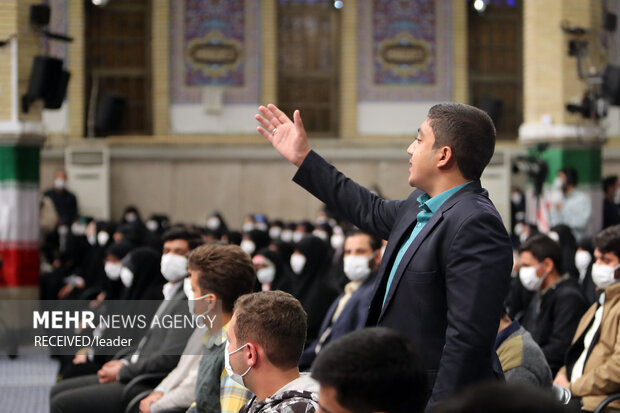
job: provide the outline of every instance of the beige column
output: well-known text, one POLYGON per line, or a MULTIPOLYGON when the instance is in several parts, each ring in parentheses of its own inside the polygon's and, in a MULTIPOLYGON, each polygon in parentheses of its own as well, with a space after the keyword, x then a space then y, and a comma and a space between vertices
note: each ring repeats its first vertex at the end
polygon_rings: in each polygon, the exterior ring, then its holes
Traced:
POLYGON ((454 92, 453 101, 463 103, 469 103, 468 88, 468 80, 467 27, 467 7, 470 5, 466 2, 461 0, 453 0, 453 28, 454 82, 454 92))
POLYGON ((67 99, 69 107, 69 133, 71 137, 80 138, 84 136, 85 130, 85 102, 88 95, 85 91, 85 73, 84 50, 85 28, 85 13, 83 1, 69 1, 69 34, 74 40, 69 44, 68 61, 68 66, 71 76, 67 93, 67 99))
POLYGON ((358 41, 357 30, 357 10, 358 4, 357 0, 347 0, 341 11, 341 57, 340 66, 341 66, 340 77, 340 137, 345 139, 350 138, 354 138, 358 136, 357 127, 357 48, 358 41))
POLYGON ((153 84, 152 88, 153 92, 153 134, 157 136, 168 135, 170 114, 169 103, 170 99, 169 92, 169 62, 170 58, 169 45, 170 30, 169 19, 169 0, 153 0, 152 5, 152 52, 153 84))
POLYGON ((270 103, 277 104, 277 11, 277 0, 264 0, 261 2, 262 8, 262 100, 261 104, 265 104, 270 103))

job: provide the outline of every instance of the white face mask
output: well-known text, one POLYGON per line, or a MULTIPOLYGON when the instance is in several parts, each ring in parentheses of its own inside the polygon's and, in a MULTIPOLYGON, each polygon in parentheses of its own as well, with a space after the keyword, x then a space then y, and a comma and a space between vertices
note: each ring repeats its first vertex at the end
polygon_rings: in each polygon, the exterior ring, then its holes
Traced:
POLYGON ((121 281, 126 288, 132 287, 131 286, 133 282, 134 276, 134 275, 132 271, 128 268, 123 266, 120 272, 120 277, 121 281))
POLYGON ((561 191, 564 184, 564 182, 562 178, 558 176, 557 176, 554 181, 553 184, 553 189, 559 191, 561 191))
POLYGON ((593 264, 591 274, 593 282, 600 288, 605 288, 613 284, 618 281, 615 277, 615 272, 620 266, 613 267, 607 265, 593 264))
POLYGON ((97 235, 97 241, 100 246, 105 246, 109 240, 110 236, 108 232, 104 231, 100 231, 97 235))
POLYGON ((94 247, 97 242, 97 240, 96 235, 92 234, 88 234, 87 236, 87 240, 90 245, 94 247))
POLYGON ((269 230, 269 235, 272 240, 276 240, 279 239, 282 229, 279 227, 271 227, 269 230))
POLYGON ((513 192, 511 195, 511 202, 516 205, 520 204, 522 200, 522 196, 521 193, 517 192, 513 192))
POLYGON ((80 236, 85 234, 86 230, 86 226, 82 224, 76 222, 71 225, 71 231, 73 235, 80 236))
POLYGON ((65 179, 60 178, 56 178, 54 181, 54 187, 57 189, 61 190, 65 188, 66 183, 65 179))
POLYGON ((272 283, 275 277, 276 271, 276 270, 275 266, 270 266, 259 269, 256 273, 258 281, 262 284, 267 283, 272 283))
POLYGON ((108 261, 107 263, 106 261, 104 268, 106 275, 110 280, 114 281, 119 279, 122 267, 122 263, 116 263, 108 261))
POLYGON ((554 231, 550 231, 547 235, 548 235, 548 237, 557 243, 561 242, 560 241, 560 238, 558 233, 554 231))
POLYGON ((585 273, 590 263, 592 258, 589 252, 584 250, 578 250, 575 255, 575 265, 579 273, 585 273))
POLYGON ((298 254, 292 254, 290 260, 290 264, 292 269, 295 274, 300 275, 306 263, 306 258, 304 255, 298 254))
POLYGON ((314 230, 312 234, 317 237, 323 240, 323 241, 327 241, 328 237, 327 233, 325 231, 321 230, 314 230))
POLYGON ((344 235, 339 234, 335 234, 331 237, 330 241, 332 248, 336 250, 343 247, 345 239, 344 235))
POLYGON ((521 267, 519 271, 519 277, 523 285, 527 290, 532 291, 538 291, 547 275, 547 274, 542 277, 538 277, 536 271, 536 267, 521 267))
POLYGON ((350 256, 345 256, 343 260, 344 264, 344 270, 345 274, 349 280, 354 281, 359 281, 367 279, 371 272, 370 264, 370 260, 373 256, 366 256, 348 255, 350 256))
POLYGON ((266 223, 261 221, 255 223, 255 228, 262 231, 266 231, 268 227, 266 223))
POLYGON ((249 255, 253 255, 251 254, 255 252, 256 246, 254 242, 250 240, 242 240, 240 244, 240 248, 249 255))
POLYGON ((225 368, 228 375, 231 379, 242 386, 246 387, 243 378, 250 370, 252 366, 249 366, 247 370, 243 374, 239 375, 233 371, 230 363, 230 355, 234 354, 238 352, 248 345, 247 343, 235 350, 229 353, 228 350, 228 341, 225 347, 225 368))
POLYGON ((167 281, 174 282, 179 281, 187 275, 187 261, 188 261, 186 257, 171 253, 167 253, 162 256, 161 261, 161 272, 164 277, 167 281))
POLYGON ((248 232, 254 229, 254 223, 252 222, 244 222, 242 226, 242 231, 244 232, 248 232))
POLYGON ((154 232, 159 228, 157 221, 153 220, 148 220, 145 224, 145 225, 149 231, 154 232))
POLYGON ((286 230, 282 230, 280 236, 281 236, 281 240, 285 242, 291 242, 293 239, 293 233, 291 230, 285 229, 286 230))
POLYGON ((129 223, 131 223, 137 220, 137 214, 133 212, 130 212, 125 215, 125 221, 129 223))
POLYGON ((293 234, 293 242, 297 243, 301 241, 303 238, 305 234, 305 233, 297 231, 296 230, 293 234))
POLYGON ((212 216, 208 218, 206 224, 207 228, 211 229, 212 230, 216 230, 220 225, 220 220, 219 218, 215 216, 212 216))

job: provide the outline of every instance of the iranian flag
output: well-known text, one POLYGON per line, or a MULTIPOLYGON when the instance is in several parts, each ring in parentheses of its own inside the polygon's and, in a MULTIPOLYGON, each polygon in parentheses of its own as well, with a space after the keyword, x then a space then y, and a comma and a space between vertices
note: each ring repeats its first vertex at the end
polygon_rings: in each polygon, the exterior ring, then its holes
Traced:
POLYGON ((0 287, 34 286, 38 285, 39 273, 39 207, 40 203, 39 180, 39 147, 0 145, 0 256, 1 260, 0 273, 0 287))

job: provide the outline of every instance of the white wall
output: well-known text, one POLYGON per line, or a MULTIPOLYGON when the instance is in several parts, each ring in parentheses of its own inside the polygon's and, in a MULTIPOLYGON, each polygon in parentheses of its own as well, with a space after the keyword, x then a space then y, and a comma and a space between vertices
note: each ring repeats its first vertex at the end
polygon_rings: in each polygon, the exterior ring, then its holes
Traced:
POLYGON ((216 134, 220 135, 256 133, 256 129, 257 123, 254 117, 258 110, 258 105, 253 104, 235 105, 223 105, 219 114, 208 114, 202 104, 172 104, 170 110, 170 134, 216 134))
POLYGON ((429 109, 434 105, 441 102, 427 101, 425 102, 359 102, 358 107, 358 130, 361 135, 407 135, 412 136, 416 134, 418 128, 425 120, 429 109))

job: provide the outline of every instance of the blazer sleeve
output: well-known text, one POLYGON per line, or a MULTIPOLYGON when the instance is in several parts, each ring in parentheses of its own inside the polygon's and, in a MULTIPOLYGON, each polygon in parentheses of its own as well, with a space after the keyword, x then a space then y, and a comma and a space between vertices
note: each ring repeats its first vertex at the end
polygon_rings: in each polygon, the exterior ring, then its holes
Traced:
POLYGON ((494 345, 503 304, 508 289, 512 264, 512 250, 509 238, 499 216, 490 212, 474 213, 460 221, 460 225, 452 239, 450 247, 444 252, 447 311, 447 324, 445 342, 435 383, 427 409, 470 383, 484 381, 493 377, 492 361, 494 354, 494 345))
POLYGON ((363 230, 387 240, 394 224, 400 207, 404 201, 386 201, 348 178, 315 152, 311 151, 300 166, 293 180, 329 207, 339 212, 355 225, 363 230))

